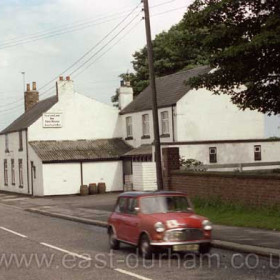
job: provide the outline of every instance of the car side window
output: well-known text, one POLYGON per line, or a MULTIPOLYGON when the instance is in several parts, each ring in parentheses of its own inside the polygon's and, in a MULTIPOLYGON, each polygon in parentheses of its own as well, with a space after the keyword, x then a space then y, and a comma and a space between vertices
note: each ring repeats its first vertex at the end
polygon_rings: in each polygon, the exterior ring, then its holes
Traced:
POLYGON ((135 211, 135 207, 137 207, 137 199, 133 198, 129 198, 128 200, 127 213, 130 214, 134 214, 134 215, 138 213, 135 211))
POLYGON ((127 198, 120 198, 116 207, 115 212, 121 213, 125 213, 126 209, 127 198))

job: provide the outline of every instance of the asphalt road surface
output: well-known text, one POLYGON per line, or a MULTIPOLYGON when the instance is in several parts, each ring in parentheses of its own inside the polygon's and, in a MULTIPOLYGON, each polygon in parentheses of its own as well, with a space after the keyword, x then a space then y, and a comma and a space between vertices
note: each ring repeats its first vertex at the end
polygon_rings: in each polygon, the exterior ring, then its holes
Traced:
POLYGON ((127 245, 122 245, 120 251, 109 251, 106 229, 94 226, 43 216, 0 204, 0 279, 23 280, 39 280, 77 279, 81 280, 88 279, 140 279, 144 280, 155 279, 213 279, 230 280, 234 279, 259 280, 280 279, 280 261, 273 259, 259 257, 252 254, 244 254, 214 249, 211 254, 202 258, 194 254, 168 256, 169 252, 159 252, 153 260, 146 261, 137 256, 137 250, 127 245))

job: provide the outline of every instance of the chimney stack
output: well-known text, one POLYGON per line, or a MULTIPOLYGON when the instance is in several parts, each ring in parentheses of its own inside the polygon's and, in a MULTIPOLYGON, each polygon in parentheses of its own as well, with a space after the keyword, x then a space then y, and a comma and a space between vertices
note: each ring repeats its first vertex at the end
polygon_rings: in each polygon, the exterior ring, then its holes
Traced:
POLYGON ((133 90, 131 86, 130 82, 127 78, 127 80, 123 79, 120 84, 121 85, 119 89, 118 88, 118 93, 119 109, 121 110, 124 108, 133 101, 133 90))
POLYGON ((24 94, 25 108, 25 112, 32 108, 39 100, 39 93, 36 88, 36 82, 33 82, 32 85, 32 89, 31 91, 30 84, 27 84, 25 93, 24 94))

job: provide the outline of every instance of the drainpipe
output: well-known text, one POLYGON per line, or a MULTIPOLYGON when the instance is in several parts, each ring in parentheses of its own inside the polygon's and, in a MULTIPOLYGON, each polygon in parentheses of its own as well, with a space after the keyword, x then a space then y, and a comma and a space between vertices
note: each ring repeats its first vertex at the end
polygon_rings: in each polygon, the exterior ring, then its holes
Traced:
MULTIPOLYGON (((29 171, 29 155, 28 140, 28 129, 25 130, 26 132, 25 136, 26 135, 25 139, 26 137, 26 156, 27 172, 27 178, 28 190, 28 194, 30 194, 30 179, 29 174, 30 176, 29 171)), ((31 195, 33 196, 33 188, 31 191, 31 195)))
POLYGON ((83 162, 80 162, 80 166, 81 178, 81 187, 83 184, 83 162))
POLYGON ((174 105, 172 105, 172 134, 173 142, 175 142, 175 135, 174 120, 174 105))

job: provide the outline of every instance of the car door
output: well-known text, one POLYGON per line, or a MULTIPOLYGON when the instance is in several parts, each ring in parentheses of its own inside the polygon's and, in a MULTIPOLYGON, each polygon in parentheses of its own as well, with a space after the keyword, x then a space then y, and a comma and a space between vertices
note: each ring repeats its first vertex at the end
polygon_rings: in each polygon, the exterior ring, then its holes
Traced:
POLYGON ((116 206, 114 215, 113 222, 115 228, 116 234, 118 239, 122 240, 126 240, 125 237, 125 219, 127 204, 127 198, 125 197, 120 197, 116 206))
POLYGON ((140 222, 137 210, 135 210, 135 207, 138 207, 138 202, 137 198, 131 197, 127 199, 127 208, 126 213, 124 216, 125 237, 125 241, 135 244, 137 244, 140 231, 139 226, 139 222, 140 222))

